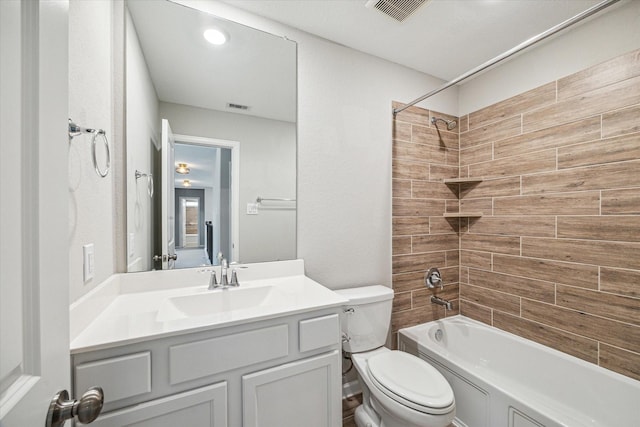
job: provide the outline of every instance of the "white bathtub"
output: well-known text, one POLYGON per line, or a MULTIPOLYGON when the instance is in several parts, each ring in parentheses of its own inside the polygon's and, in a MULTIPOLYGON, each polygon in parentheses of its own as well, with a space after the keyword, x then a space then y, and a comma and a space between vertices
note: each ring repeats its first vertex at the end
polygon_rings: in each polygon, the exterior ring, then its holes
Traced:
POLYGON ((428 361, 442 373, 452 386, 456 401, 456 415, 455 424, 461 427, 640 427, 640 382, 626 377, 547 347, 462 316, 456 316, 400 330, 399 349, 410 352, 428 361), (438 330, 442 331, 441 339, 437 340, 438 330))

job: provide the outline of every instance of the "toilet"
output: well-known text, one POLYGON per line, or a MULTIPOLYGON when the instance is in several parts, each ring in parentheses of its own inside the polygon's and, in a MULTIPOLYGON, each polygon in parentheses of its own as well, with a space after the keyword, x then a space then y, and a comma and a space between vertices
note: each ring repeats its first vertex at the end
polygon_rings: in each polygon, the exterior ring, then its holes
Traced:
POLYGON ((363 391, 363 404, 356 408, 354 418, 358 427, 446 427, 453 421, 455 414, 455 401, 452 389, 446 380, 435 368, 425 361, 408 353, 384 348, 390 323, 393 293, 390 288, 376 285, 335 291, 349 301, 343 311, 341 321, 343 336, 343 351, 350 353, 363 391))

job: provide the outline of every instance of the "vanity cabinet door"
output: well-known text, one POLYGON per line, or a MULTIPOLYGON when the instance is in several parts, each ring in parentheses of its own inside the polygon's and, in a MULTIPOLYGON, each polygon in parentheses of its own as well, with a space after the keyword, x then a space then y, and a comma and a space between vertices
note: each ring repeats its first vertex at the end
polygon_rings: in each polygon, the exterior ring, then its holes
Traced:
POLYGON ((92 425, 99 427, 120 427, 124 426, 147 427, 164 427, 187 426, 210 427, 227 427, 227 382, 219 383, 143 403, 101 415, 92 425))
POLYGON ((332 427, 341 425, 341 369, 339 351, 334 351, 323 355, 294 362, 243 376, 242 380, 243 398, 243 427, 332 427))

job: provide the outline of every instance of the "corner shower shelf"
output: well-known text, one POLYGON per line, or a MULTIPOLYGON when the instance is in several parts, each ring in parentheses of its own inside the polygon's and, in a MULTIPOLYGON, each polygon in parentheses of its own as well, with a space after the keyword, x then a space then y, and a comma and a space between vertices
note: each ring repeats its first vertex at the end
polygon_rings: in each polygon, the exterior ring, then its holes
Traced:
POLYGON ((453 213, 445 213, 444 212, 443 217, 448 218, 459 218, 476 217, 480 217, 484 214, 481 212, 455 212, 453 213))
MULTIPOLYGON (((454 185, 473 184, 478 183, 483 181, 483 177, 467 177, 463 178, 449 178, 443 180, 444 184, 449 185, 454 185)), ((480 217, 483 215, 482 212, 456 212, 452 213, 444 213, 442 217, 449 218, 463 218, 480 217)), ((459 199, 459 193, 458 196, 459 199)))
POLYGON ((465 184, 482 182, 483 181, 483 177, 469 177, 465 178, 454 178, 444 179, 444 184, 465 184))

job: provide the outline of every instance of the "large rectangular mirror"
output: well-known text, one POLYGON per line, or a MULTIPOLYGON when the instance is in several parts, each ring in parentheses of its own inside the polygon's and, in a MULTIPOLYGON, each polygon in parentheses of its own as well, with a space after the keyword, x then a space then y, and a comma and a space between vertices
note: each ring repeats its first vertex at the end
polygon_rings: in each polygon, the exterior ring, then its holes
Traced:
POLYGON ((297 48, 295 42, 168 1, 127 0, 126 33, 126 145, 127 167, 127 264, 128 272, 218 265, 220 252, 228 262, 248 263, 292 259, 296 258, 296 180, 297 48), (205 37, 206 30, 218 30, 219 34, 205 37), (225 38, 225 43, 215 44, 214 37, 225 38))

